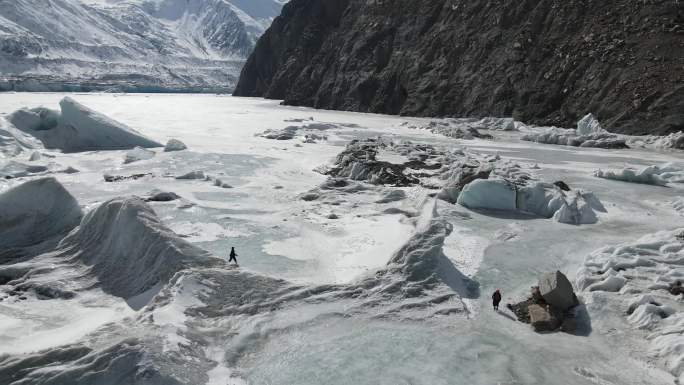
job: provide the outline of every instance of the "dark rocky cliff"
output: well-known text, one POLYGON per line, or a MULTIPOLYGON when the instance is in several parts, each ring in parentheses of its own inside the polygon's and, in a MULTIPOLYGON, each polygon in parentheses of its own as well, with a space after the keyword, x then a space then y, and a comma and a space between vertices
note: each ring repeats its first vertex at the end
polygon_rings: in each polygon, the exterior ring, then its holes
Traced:
POLYGON ((242 72, 235 95, 284 99, 286 104, 311 106, 321 108, 422 116, 512 116, 525 122, 570 127, 585 113, 593 112, 610 131, 636 134, 673 132, 684 129, 684 1, 666 0, 292 0, 260 40, 242 72))

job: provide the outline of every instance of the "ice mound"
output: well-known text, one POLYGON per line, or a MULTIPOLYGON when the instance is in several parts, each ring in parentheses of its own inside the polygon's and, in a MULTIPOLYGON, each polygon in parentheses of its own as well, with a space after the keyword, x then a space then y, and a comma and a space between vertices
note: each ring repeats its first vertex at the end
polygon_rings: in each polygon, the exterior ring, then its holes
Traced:
POLYGON ((579 147, 590 147, 612 149, 616 149, 627 148, 626 139, 617 135, 609 133, 603 129, 598 121, 592 114, 588 114, 578 122, 576 129, 565 129, 554 127, 542 128, 538 130, 530 132, 522 136, 521 140, 546 144, 561 145, 579 147))
POLYGON ((501 118, 487 117, 482 119, 475 123, 478 128, 491 130, 508 131, 515 131, 515 122, 513 118, 501 118))
POLYGON ((645 236, 635 241, 599 249, 587 256, 582 266, 577 273, 576 283, 578 288, 589 296, 588 306, 590 311, 605 312, 612 308, 636 328, 648 331, 647 339, 650 343, 649 355, 658 359, 662 366, 667 367, 680 381, 684 380, 684 304, 681 300, 684 280, 684 228, 675 230, 660 232, 645 236))
POLYGON ((204 269, 187 270, 175 276, 148 307, 148 311, 155 312, 177 297, 170 292, 193 286, 204 286, 203 291, 215 293, 202 296, 202 303, 194 310, 186 310, 186 313, 197 314, 202 318, 232 315, 253 315, 266 312, 272 313, 291 306, 300 306, 302 302, 313 303, 327 302, 332 303, 339 300, 354 299, 352 307, 345 307, 345 312, 377 317, 408 317, 412 319, 419 319, 452 314, 467 314, 469 310, 461 299, 466 298, 477 298, 479 290, 478 284, 460 273, 443 253, 444 241, 452 229, 448 222, 435 216, 434 203, 427 203, 415 234, 392 256, 386 266, 363 276, 354 282, 336 285, 299 286, 286 281, 250 273, 244 270, 204 269), (176 284, 183 288, 175 288, 176 284))
POLYGON ((603 129, 598 120, 594 116, 594 115, 590 113, 585 116, 579 121, 578 121, 576 130, 578 135, 587 135, 607 133, 607 131, 603 129))
POLYGON ((299 132, 304 133, 303 138, 303 142, 308 143, 314 143, 319 140, 323 140, 327 139, 327 136, 316 133, 341 127, 339 125, 331 123, 325 123, 314 122, 298 126, 293 125, 280 129, 268 129, 255 135, 268 139, 277 140, 289 140, 294 139, 299 132))
POLYGON ((60 101, 61 112, 41 107, 32 109, 21 109, 9 115, 8 120, 20 130, 40 140, 47 149, 59 149, 65 152, 75 152, 105 150, 132 149, 137 146, 146 148, 153 147, 162 147, 160 143, 147 138, 124 124, 115 121, 82 105, 69 97, 66 97, 60 101))
POLYGON ((629 137, 627 141, 628 144, 633 147, 642 147, 651 148, 659 150, 684 150, 684 132, 680 131, 679 132, 671 133, 666 136, 657 136, 653 135, 633 137, 629 137))
POLYGON ((138 338, 128 338, 123 341, 97 348, 93 347, 88 347, 82 344, 75 344, 6 359, 0 362, 0 383, 9 385, 22 384, 58 384, 81 385, 106 384, 143 384, 158 385, 162 384, 177 385, 191 383, 178 381, 177 377, 169 373, 161 373, 158 362, 150 362, 150 341, 145 341, 138 338))
POLYGON ((386 317, 398 315, 400 311, 407 314, 401 316, 418 319, 433 316, 453 314, 467 314, 469 310, 467 305, 463 302, 463 298, 477 298, 479 294, 479 284, 462 274, 444 254, 443 250, 445 238, 452 232, 451 224, 437 215, 435 202, 425 203, 423 211, 419 218, 416 232, 390 259, 386 267, 380 269, 373 273, 361 278, 356 282, 343 289, 341 296, 349 294, 362 300, 364 309, 370 307, 380 307, 377 311, 382 311, 386 317))
POLYGON ((180 180, 208 180, 209 178, 203 171, 197 170, 196 171, 192 171, 181 175, 176 177, 175 179, 180 180))
POLYGON ((679 214, 684 216, 684 197, 680 197, 680 198, 673 200, 671 203, 672 206, 679 214))
POLYGON ((173 192, 154 189, 149 194, 145 199, 146 201, 157 202, 168 202, 180 199, 181 197, 177 194, 173 192))
POLYGON ((466 185, 457 200, 457 203, 466 207, 473 209, 481 209, 504 210, 513 211, 517 209, 516 204, 516 192, 506 181, 499 179, 478 179, 466 185))
POLYGON ((399 201, 400 201, 407 198, 407 193, 403 190, 398 189, 394 189, 387 192, 379 199, 375 202, 381 204, 394 202, 399 201))
POLYGON ((35 164, 28 164, 15 161, 5 161, 7 162, 0 161, 0 178, 9 179, 31 176, 33 176, 48 172, 49 168, 45 165, 35 164))
POLYGON ((606 171, 598 170, 593 174, 597 177, 607 179, 636 183, 664 186, 668 183, 684 183, 684 166, 679 165, 672 163, 668 163, 660 166, 654 165, 638 169, 629 167, 620 170, 606 171))
POLYGON ((79 227, 62 240, 58 247, 62 256, 67 256, 90 267, 91 273, 97 277, 104 291, 123 298, 129 298, 142 293, 160 283, 166 283, 177 271, 190 267, 218 265, 221 260, 211 257, 209 253, 192 245, 179 237, 162 223, 151 208, 141 198, 116 198, 103 203, 88 213, 83 219, 79 227))
POLYGON ((187 147, 184 143, 179 140, 175 139, 170 139, 165 146, 164 149, 165 152, 169 152, 182 151, 187 149, 187 147))
POLYGON ((594 210, 605 211, 605 209, 598 199, 590 192, 579 190, 564 191, 556 185, 547 183, 536 182, 526 186, 520 186, 503 179, 477 179, 466 185, 458 197, 457 204, 473 209, 516 211, 537 215, 547 218, 552 218, 557 222, 576 225, 596 223, 598 219, 594 210))
POLYGON ((25 150, 38 149, 44 148, 43 147, 42 143, 34 137, 27 134, 13 126, 10 122, 3 118, 0 118, 0 156, 11 157, 16 156, 25 150))
POLYGON ((425 124, 419 125, 414 125, 406 123, 403 125, 413 129, 427 130, 433 133, 456 139, 472 140, 477 138, 482 139, 492 139, 493 137, 488 134, 483 134, 478 131, 478 129, 484 129, 488 127, 483 127, 467 119, 463 120, 459 119, 453 119, 449 120, 433 120, 425 124))
POLYGON ((143 160, 151 159, 155 156, 155 152, 141 147, 135 147, 135 148, 126 152, 124 159, 124 164, 127 164, 143 160))
POLYGON ((0 249, 30 246, 44 241, 56 236, 64 235, 79 224, 82 216, 82 211, 74 197, 54 178, 43 178, 24 183, 0 194, 0 245, 0 249))

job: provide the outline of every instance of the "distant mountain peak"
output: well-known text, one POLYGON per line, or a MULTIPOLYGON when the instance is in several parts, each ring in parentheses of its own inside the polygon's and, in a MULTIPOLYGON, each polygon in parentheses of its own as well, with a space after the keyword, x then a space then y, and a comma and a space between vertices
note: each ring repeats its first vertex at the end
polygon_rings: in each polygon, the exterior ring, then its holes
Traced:
POLYGON ((0 79, 0 89, 58 90, 75 88, 82 90, 118 87, 122 90, 219 91, 231 91, 241 68, 258 39, 283 6, 281 0, 51 0, 15 0, 0 3, 0 79))

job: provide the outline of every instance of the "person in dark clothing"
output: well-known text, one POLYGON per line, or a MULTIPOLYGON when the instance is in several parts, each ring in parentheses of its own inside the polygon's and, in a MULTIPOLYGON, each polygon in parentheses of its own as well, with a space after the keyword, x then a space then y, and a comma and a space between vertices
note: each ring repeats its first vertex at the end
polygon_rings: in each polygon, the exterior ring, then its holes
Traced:
POLYGON ((234 247, 231 247, 230 257, 229 260, 229 264, 232 261, 234 261, 237 266, 238 263, 236 257, 237 255, 235 251, 234 247))
POLYGON ((498 312, 498 307, 501 300, 502 300, 502 296, 499 289, 497 289, 492 296, 494 310, 497 310, 498 312))

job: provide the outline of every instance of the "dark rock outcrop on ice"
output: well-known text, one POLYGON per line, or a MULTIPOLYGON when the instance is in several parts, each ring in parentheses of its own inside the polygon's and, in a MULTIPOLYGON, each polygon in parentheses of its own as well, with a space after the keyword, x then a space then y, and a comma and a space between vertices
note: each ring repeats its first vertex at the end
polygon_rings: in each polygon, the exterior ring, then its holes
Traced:
POLYGON ((515 314, 519 321, 530 324, 536 332, 550 332, 558 330, 572 334, 578 331, 575 308, 580 304, 575 294, 571 283, 563 273, 557 271, 540 274, 538 286, 532 287, 531 295, 525 300, 514 304, 507 304, 508 308, 515 314))
POLYGON ((593 112, 609 131, 630 134, 666 134, 684 129, 684 51, 683 40, 684 3, 670 0, 552 1, 375 0, 292 0, 261 38, 242 72, 235 95, 284 99, 286 104, 311 106, 319 108, 423 116, 513 116, 519 120, 536 124, 570 127, 587 112, 593 112))

